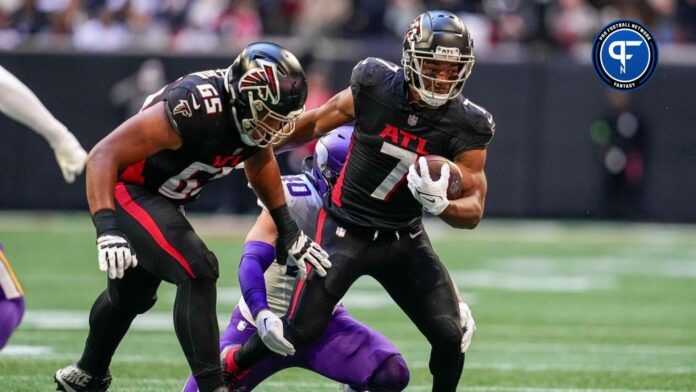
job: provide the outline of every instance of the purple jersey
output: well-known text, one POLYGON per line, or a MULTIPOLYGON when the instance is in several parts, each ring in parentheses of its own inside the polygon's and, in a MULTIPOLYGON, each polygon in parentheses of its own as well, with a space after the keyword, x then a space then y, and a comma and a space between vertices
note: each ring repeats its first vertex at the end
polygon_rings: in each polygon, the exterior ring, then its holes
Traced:
POLYGON ((0 243, 0 299, 13 299, 22 297, 23 293, 22 288, 13 271, 7 259, 4 254, 2 245, 0 243))

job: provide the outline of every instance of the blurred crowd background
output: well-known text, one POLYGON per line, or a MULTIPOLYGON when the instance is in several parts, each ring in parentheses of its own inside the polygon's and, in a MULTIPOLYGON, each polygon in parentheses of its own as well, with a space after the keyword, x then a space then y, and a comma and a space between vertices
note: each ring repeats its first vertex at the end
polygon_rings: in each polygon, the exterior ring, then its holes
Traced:
MULTIPOLYGON (((88 149, 140 108, 146 97, 182 75, 199 70, 227 67, 243 46, 265 39, 287 46, 302 60, 310 87, 306 109, 316 108, 346 86, 354 64, 371 55, 398 63, 401 57, 402 36, 413 19, 425 10, 442 9, 457 13, 469 27, 475 42, 476 66, 463 94, 493 113, 498 132, 490 148, 487 169, 489 184, 487 215, 516 217, 629 219, 696 222, 696 176, 690 175, 696 163, 696 0, 129 0, 0 0, 0 63, 24 81, 88 149), (613 91, 598 79, 591 63, 591 44, 598 31, 608 23, 619 18, 640 21, 653 32, 659 47, 659 67, 647 85, 629 93, 613 91)), ((7 118, 0 115, 0 157, 14 163, 13 170, 0 170, 0 184, 14 192, 0 192, 0 209, 85 209, 84 186, 67 187, 56 174, 52 155, 38 138, 7 118), (40 182, 25 180, 36 173, 48 173, 40 182)), ((247 213, 257 208, 241 174, 212 185, 195 207, 201 210, 247 213)), ((284 173, 297 172, 312 146, 278 156, 284 173)))
POLYGON ((321 38, 354 38, 389 39, 400 38, 412 19, 426 9, 442 9, 457 13, 470 27, 474 34, 478 55, 483 56, 504 53, 506 57, 544 54, 550 51, 572 52, 580 45, 589 43, 602 25, 618 18, 640 20, 647 24, 661 44, 692 45, 696 42, 696 0, 384 0, 72 0, 0 0, 0 50, 30 48, 72 48, 84 51, 148 50, 183 52, 207 52, 233 50, 262 37, 289 37, 310 41, 321 38))

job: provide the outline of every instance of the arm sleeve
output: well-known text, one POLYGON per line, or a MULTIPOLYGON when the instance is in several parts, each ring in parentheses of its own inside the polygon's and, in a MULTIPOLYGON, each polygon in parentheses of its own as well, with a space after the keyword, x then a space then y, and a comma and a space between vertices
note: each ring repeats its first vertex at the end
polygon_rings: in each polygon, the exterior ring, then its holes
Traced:
POLYGON ((205 107, 203 98, 197 90, 191 86, 180 85, 171 88, 164 92, 162 100, 165 100, 165 112, 173 128, 185 139, 190 137, 195 133, 204 132, 206 121, 205 107))
POLYGON ((57 120, 40 101, 32 91, 7 70, 0 66, 0 99, 0 110, 9 117, 27 126, 46 139, 51 146, 53 148, 67 141, 72 141, 77 142, 75 138, 62 123, 57 120))
POLYGON ((473 113, 468 119, 466 123, 467 131, 457 136, 452 137, 449 142, 450 160, 462 153, 470 150, 485 149, 487 148, 495 133, 495 123, 491 115, 487 111, 483 110, 482 111, 473 113))
POLYGON ((238 273, 238 277, 243 297, 249 308, 254 318, 260 310, 269 308, 267 301, 264 274, 275 258, 275 250, 273 246, 267 243, 259 241, 249 241, 245 245, 239 267, 238 273))

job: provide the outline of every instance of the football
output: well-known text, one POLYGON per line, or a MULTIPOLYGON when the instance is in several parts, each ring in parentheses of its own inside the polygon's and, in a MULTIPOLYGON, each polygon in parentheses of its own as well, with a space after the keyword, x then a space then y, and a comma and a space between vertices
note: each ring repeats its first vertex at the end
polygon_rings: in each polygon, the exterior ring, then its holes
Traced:
MULTIPOLYGON (((461 172, 456 164, 441 156, 435 155, 427 155, 425 157, 431 178, 434 181, 439 180, 442 166, 445 164, 450 164, 450 174, 449 183, 447 191, 447 196, 449 200, 452 200, 461 198, 463 193, 462 178, 461 172)), ((420 175, 419 161, 417 160, 415 164, 416 172, 420 175)))

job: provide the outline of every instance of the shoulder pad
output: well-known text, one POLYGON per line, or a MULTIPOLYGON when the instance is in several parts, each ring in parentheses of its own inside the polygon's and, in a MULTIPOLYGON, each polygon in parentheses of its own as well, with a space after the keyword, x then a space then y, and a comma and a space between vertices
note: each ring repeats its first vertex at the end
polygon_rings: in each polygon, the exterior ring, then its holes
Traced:
POLYGON ((394 73, 398 71, 399 67, 395 64, 382 59, 373 57, 369 57, 356 64, 351 75, 351 82, 366 86, 373 86, 377 84, 389 73, 394 73))
POLYGON ((472 102, 468 99, 464 99, 463 105, 465 109, 467 119, 473 130, 480 134, 489 135, 493 135, 495 132, 495 123, 491 114, 484 108, 472 102))

